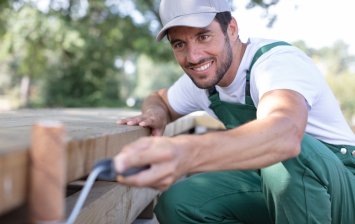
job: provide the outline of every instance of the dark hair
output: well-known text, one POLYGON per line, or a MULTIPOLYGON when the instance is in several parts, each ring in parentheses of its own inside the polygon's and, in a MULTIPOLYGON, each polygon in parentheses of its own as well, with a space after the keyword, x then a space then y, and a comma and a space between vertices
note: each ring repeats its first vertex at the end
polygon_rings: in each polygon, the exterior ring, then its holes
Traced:
POLYGON ((231 12, 227 11, 225 12, 220 12, 216 14, 215 19, 220 25, 221 28, 224 34, 226 34, 228 26, 232 18, 231 12))

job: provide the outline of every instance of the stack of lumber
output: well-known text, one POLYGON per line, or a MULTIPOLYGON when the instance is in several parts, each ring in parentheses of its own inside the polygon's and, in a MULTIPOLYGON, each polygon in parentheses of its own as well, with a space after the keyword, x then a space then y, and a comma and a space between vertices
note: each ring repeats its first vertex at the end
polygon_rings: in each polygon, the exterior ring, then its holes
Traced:
MULTIPOLYGON (((64 138, 65 158, 64 181, 66 185, 74 184, 79 185, 89 173, 96 162, 105 158, 110 158, 119 153, 123 146, 141 137, 150 135, 149 129, 136 126, 117 125, 116 120, 136 115, 140 112, 127 110, 113 109, 32 109, 4 112, 0 112, 0 223, 5 223, 6 220, 12 220, 11 223, 15 223, 15 219, 19 219, 18 215, 13 215, 19 208, 28 207, 28 202, 31 197, 31 171, 36 161, 31 155, 31 146, 33 149, 33 129, 36 123, 53 121, 63 125, 65 140, 64 138)), ((99 181, 95 183, 94 188, 79 216, 77 223, 131 223, 159 193, 151 189, 126 187, 113 182, 99 181)), ((166 130, 165 135, 170 136, 188 132, 192 129, 205 124, 210 127, 216 129, 221 128, 220 124, 210 119, 205 120, 198 115, 184 117, 169 125, 166 130)), ((65 198, 66 215, 70 212, 80 192, 77 192, 65 198)), ((51 153, 54 157, 54 146, 48 146, 48 149, 43 149, 47 157, 43 157, 46 161, 50 160, 51 153)), ((45 196, 48 183, 44 182, 41 187, 45 196)), ((18 222, 23 222, 26 217, 18 222)), ((49 165, 48 169, 54 166, 49 165)))

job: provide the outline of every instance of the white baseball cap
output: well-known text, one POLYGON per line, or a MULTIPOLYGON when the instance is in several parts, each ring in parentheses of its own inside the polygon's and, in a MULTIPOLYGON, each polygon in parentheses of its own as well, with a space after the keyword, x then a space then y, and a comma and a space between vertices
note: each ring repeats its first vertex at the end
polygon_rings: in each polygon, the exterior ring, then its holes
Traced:
POLYGON ((159 14, 163 26, 156 38, 159 42, 166 34, 168 29, 173 27, 180 26, 196 27, 198 28, 207 27, 213 20, 216 14, 220 12, 231 11, 230 3, 226 0, 162 0, 160 4, 159 14))

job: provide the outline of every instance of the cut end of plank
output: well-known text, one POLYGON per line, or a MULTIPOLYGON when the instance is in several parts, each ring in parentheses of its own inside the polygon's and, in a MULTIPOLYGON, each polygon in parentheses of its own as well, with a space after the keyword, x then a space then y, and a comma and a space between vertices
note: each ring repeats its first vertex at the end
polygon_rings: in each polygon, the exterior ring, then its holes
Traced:
POLYGON ((58 128, 63 127, 63 126, 62 122, 55 120, 45 119, 47 120, 40 120, 36 122, 36 125, 43 127, 54 128, 58 128))
POLYGON ((31 163, 30 182, 30 193, 29 197, 30 215, 31 223, 49 223, 64 219, 65 215, 65 199, 66 171, 66 149, 64 125, 60 122, 55 120, 41 120, 36 122, 32 129, 32 140, 30 154, 31 163))

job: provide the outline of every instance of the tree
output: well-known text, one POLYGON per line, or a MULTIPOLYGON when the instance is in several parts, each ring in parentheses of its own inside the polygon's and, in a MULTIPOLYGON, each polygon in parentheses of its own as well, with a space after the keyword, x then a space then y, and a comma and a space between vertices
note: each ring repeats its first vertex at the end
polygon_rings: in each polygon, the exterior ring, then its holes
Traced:
POLYGON ((143 99, 153 90, 157 90, 162 88, 166 88, 179 78, 183 72, 179 66, 173 61, 163 63, 155 62, 149 57, 146 55, 142 55, 138 58, 137 65, 137 81, 134 89, 133 96, 139 99, 143 99))
MULTIPOLYGON (((126 86, 135 86, 137 78, 125 78, 124 68, 114 65, 118 61, 132 61, 135 65, 142 55, 149 55, 149 59, 152 63, 173 61, 173 57, 167 44, 154 42, 155 36, 161 26, 158 16, 158 10, 159 0, 119 0, 115 1, 75 0, 50 0, 47 7, 40 6, 39 1, 31 0, 5 0, 0 2, 1 6, 0 27, 0 62, 7 65, 5 70, 11 75, 14 86, 19 86, 18 83, 28 83, 28 91, 24 91, 26 96, 29 100, 29 106, 36 104, 46 107, 51 106, 67 107, 72 106, 119 106, 130 93, 124 91, 126 86), (32 94, 37 92, 37 98, 32 94)), ((267 9, 278 1, 269 1, 251 0, 249 7, 259 6, 267 9)), ((25 107, 27 102, 23 102, 25 107)))
POLYGON ((324 47, 320 49, 314 49, 307 46, 304 41, 298 41, 293 44, 298 47, 304 51, 308 55, 320 66, 325 73, 326 76, 334 76, 341 75, 345 73, 349 73, 352 67, 355 63, 355 55, 350 55, 349 50, 349 46, 341 40, 337 40, 333 45, 328 47, 324 47))

